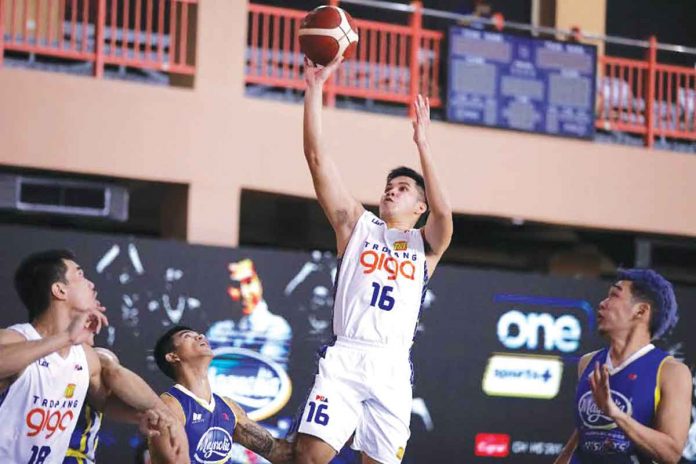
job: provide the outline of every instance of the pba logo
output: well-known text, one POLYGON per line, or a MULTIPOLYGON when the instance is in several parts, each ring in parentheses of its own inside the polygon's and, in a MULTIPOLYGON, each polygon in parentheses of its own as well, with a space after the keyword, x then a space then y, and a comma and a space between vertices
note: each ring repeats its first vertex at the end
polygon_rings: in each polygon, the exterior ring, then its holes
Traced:
MULTIPOLYGON (((597 430, 611 430, 617 427, 616 423, 601 410, 595 402, 592 396, 592 392, 589 391, 582 395, 578 403, 578 413, 581 420, 587 428, 597 430)), ((632 402, 622 394, 611 389, 611 397, 618 408, 629 416, 632 416, 632 402)))
POLYGON ((487 457, 508 457, 510 450, 510 435, 504 434, 478 433, 475 437, 475 444, 474 453, 476 456, 487 457))
POLYGON ((495 303, 502 303, 515 305, 500 316, 497 325, 497 335, 500 342, 507 348, 512 350, 549 351, 558 351, 564 353, 574 353, 579 349, 582 332, 581 323, 575 313, 581 312, 585 314, 589 331, 593 330, 595 326, 594 312, 590 304, 582 300, 574 300, 517 295, 496 295, 494 299, 495 303), (524 310, 521 306, 533 306, 535 311, 524 310), (565 309, 565 314, 555 314, 558 309, 565 309), (575 310, 571 314, 568 310, 575 310))
POLYGON ((69 384, 68 384, 64 392, 65 399, 66 398, 71 398, 74 396, 74 392, 76 387, 76 384, 71 384, 73 383, 69 384))
POLYGON ((224 462, 229 458, 232 451, 232 439, 228 431, 219 427, 212 427, 206 431, 197 444, 194 456, 195 461, 202 464, 211 464, 224 462))
POLYGON ((245 348, 221 347, 213 350, 214 357, 209 368, 208 375, 213 391, 222 396, 227 396, 240 405, 252 420, 258 421, 270 417, 279 411, 288 401, 291 395, 292 388, 290 379, 282 366, 275 362, 254 351, 245 348))

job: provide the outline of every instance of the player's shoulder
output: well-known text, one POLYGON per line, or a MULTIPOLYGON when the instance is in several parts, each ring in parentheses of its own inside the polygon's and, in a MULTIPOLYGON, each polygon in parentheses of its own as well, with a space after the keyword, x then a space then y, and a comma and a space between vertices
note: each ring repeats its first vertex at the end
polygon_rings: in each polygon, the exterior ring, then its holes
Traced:
POLYGON ((160 394, 160 398, 163 402, 177 417, 184 425, 186 422, 186 416, 184 411, 183 406, 177 398, 172 395, 169 391, 167 391, 160 394))
POLYGON ((238 422, 240 418, 246 418, 247 415, 243 408, 230 398, 225 396, 220 396, 225 403, 233 412, 238 422))
POLYGON ((596 351, 589 352, 581 356, 581 357, 578 363, 578 376, 579 378, 586 369, 591 361, 601 350, 594 350, 596 351))
POLYGON ((114 367, 120 365, 119 358, 112 351, 105 348, 99 347, 94 347, 93 349, 96 355, 100 361, 103 368, 114 367))
POLYGON ((667 356, 664 360, 661 367, 660 375, 663 382, 666 381, 671 382, 671 381, 684 378, 691 381, 691 372, 688 366, 684 363, 671 356, 667 356))
POLYGON ((3 344, 22 342, 27 340, 25 336, 19 332, 15 330, 8 328, 2 328, 0 331, 0 345, 3 344))

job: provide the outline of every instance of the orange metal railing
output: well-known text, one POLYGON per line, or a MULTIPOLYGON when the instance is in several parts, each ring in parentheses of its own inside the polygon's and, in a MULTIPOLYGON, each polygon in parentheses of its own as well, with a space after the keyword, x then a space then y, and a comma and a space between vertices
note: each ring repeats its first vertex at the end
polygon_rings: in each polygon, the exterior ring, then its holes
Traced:
POLYGON ((94 63, 94 76, 102 77, 105 64, 118 65, 190 75, 195 74, 193 47, 189 44, 192 12, 199 0, 0 0, 0 51, 9 50, 90 62, 94 63))
POLYGON ((696 140, 696 69, 657 63, 657 39, 651 37, 646 60, 632 60, 605 56, 599 57, 599 65, 598 98, 596 127, 607 130, 613 130, 644 135, 645 146, 652 147, 656 137, 696 140))
MULTIPOLYGON (((431 107, 442 107, 439 84, 440 62, 440 48, 444 33, 421 28, 421 2, 414 2, 415 9, 409 25, 398 25, 366 20, 354 19, 361 35, 355 58, 344 63, 326 88, 326 101, 332 105, 336 95, 351 96, 409 105, 419 92, 431 98, 431 107)), ((298 89, 303 88, 302 68, 303 58, 299 48, 298 35, 299 25, 306 12, 251 3, 249 7, 249 20, 246 63, 246 82, 251 83, 298 89)))

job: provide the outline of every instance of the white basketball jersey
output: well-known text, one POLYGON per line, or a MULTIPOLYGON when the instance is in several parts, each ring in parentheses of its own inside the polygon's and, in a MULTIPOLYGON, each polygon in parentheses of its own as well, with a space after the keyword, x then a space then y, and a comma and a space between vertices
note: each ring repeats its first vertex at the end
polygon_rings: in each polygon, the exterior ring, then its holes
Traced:
MULTIPOLYGON (((30 364, 18 378, 0 396, 0 462, 5 463, 40 464, 59 464, 63 462, 69 445, 70 438, 76 423, 89 386, 89 370, 85 353, 81 346, 72 346, 67 357, 63 359, 56 351, 30 364)), ((9 328, 22 334, 28 340, 38 340, 42 338, 30 323, 13 325, 9 328)))
POLYGON ((418 229, 405 230, 389 229, 385 223, 369 211, 365 211, 358 220, 341 260, 337 279, 333 323, 334 334, 340 337, 409 348, 413 340, 427 278, 423 237, 418 229))

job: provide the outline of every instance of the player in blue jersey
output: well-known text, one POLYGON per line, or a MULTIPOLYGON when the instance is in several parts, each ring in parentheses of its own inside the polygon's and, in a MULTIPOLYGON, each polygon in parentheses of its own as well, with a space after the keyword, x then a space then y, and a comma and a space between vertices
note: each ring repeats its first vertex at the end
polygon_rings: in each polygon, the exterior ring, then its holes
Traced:
MULTIPOLYGON (((164 374, 177 383, 160 397, 184 426, 188 444, 187 459, 176 462, 222 464, 229 461, 233 450, 232 444, 237 443, 275 463, 291 463, 293 458, 292 445, 284 440, 275 439, 268 431, 250 419, 242 408, 230 399, 218 396, 212 392, 207 371, 214 355, 205 336, 187 327, 175 326, 162 335, 155 345, 154 353, 155 361, 164 374)), ((162 457, 162 453, 169 453, 170 440, 166 432, 150 440, 151 457, 153 464, 172 463, 162 457)))
POLYGON ((610 288, 607 297, 598 305, 597 316, 599 333, 609 342, 609 347, 583 356, 578 366, 579 378, 575 402, 576 429, 555 464, 624 464, 677 463, 680 459, 687 437, 691 410, 691 375, 688 367, 650 343, 668 332, 677 321, 677 306, 672 285, 655 271, 647 269, 619 270, 618 280, 610 288))

